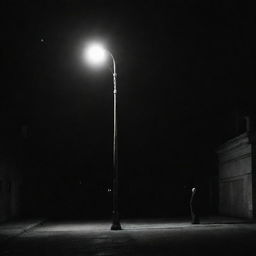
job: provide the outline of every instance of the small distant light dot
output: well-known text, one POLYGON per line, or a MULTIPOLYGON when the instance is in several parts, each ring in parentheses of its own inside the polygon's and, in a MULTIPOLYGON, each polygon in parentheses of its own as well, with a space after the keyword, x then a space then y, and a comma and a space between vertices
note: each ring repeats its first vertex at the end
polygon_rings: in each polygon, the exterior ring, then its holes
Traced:
POLYGON ((111 189, 106 190, 109 192, 111 192, 111 189))
POLYGON ((40 41, 43 42, 44 42, 44 39, 42 37, 40 41))

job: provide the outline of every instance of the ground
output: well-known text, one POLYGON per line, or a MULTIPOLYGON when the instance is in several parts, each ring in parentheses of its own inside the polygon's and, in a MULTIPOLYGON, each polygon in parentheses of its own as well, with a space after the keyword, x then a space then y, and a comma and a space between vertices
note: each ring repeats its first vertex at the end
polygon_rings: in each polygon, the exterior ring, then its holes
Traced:
POLYGON ((99 256, 118 255, 122 256, 131 255, 154 255, 158 256, 165 255, 181 256, 186 255, 230 255, 234 256, 239 255, 251 256, 256 254, 256 224, 237 220, 224 221, 219 219, 203 220, 201 224, 197 225, 191 225, 189 220, 160 220, 122 220, 122 231, 110 231, 111 222, 107 221, 44 221, 37 225, 27 224, 26 228, 22 228, 25 226, 10 223, 5 225, 0 225, 0 233, 1 243, 0 255, 80 255, 95 255, 99 256))

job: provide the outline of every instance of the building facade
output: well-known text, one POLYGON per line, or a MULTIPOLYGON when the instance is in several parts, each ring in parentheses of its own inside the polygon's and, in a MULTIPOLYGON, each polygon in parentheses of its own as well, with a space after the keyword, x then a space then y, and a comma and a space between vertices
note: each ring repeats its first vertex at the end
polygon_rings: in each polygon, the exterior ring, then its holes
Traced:
POLYGON ((228 141, 220 147, 218 151, 219 167, 219 212, 221 215, 237 217, 254 218, 256 211, 256 180, 255 176, 256 172, 256 157, 255 153, 256 145, 255 134, 250 132, 246 132, 228 141))

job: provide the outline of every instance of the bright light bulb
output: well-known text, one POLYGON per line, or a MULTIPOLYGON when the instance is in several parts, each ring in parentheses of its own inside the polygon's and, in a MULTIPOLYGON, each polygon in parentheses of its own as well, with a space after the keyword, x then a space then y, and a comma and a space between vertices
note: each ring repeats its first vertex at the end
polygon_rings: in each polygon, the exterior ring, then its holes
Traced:
POLYGON ((107 55, 106 51, 102 45, 98 44, 93 44, 87 48, 85 52, 85 57, 90 64, 95 65, 100 65, 104 63, 106 61, 107 55))

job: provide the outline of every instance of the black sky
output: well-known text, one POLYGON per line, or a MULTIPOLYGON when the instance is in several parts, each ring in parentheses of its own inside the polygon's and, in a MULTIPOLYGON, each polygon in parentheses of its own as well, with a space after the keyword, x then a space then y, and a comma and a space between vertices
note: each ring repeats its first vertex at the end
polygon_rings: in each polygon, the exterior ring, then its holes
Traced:
POLYGON ((227 1, 66 1, 5 1, 2 5, 2 58, 4 66, 2 70, 1 102, 3 153, 14 157, 27 172, 43 176, 47 173, 53 175, 72 176, 98 183, 111 184, 112 152, 112 77, 108 69, 95 71, 85 65, 82 61, 81 56, 84 44, 89 40, 96 38, 102 39, 116 58, 118 77, 119 159, 121 182, 127 190, 139 189, 147 191, 175 185, 189 186, 201 177, 209 177, 217 174, 216 147, 227 139, 242 131, 243 115, 255 112, 255 21, 254 6, 227 1), (29 129, 28 137, 21 136, 21 130, 24 125, 29 129), (241 124, 238 128, 234 126, 237 122, 241 124))

